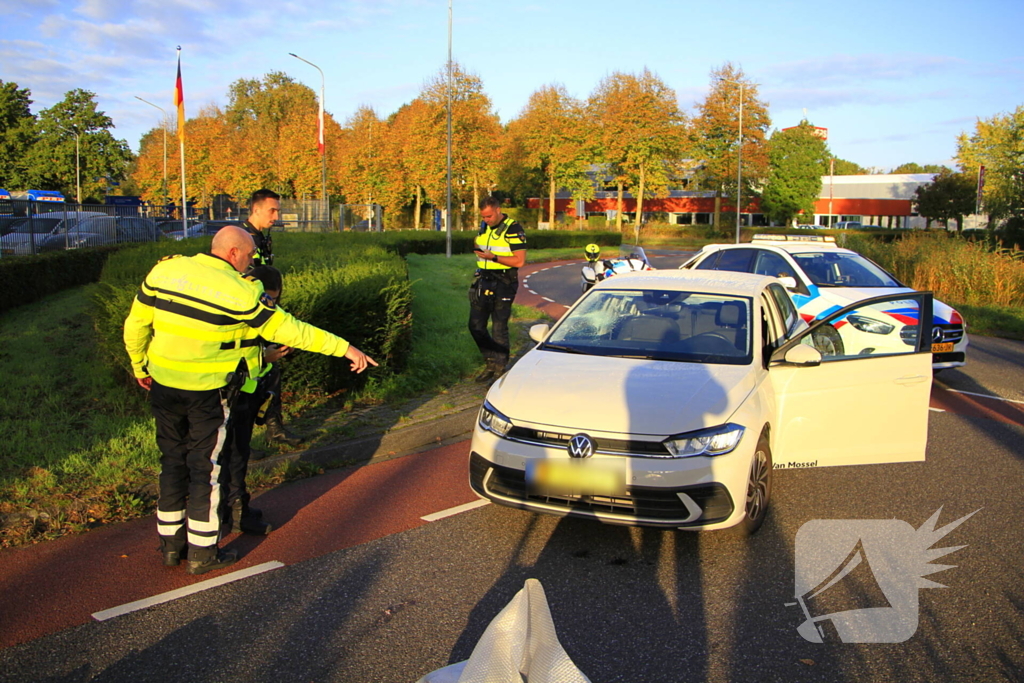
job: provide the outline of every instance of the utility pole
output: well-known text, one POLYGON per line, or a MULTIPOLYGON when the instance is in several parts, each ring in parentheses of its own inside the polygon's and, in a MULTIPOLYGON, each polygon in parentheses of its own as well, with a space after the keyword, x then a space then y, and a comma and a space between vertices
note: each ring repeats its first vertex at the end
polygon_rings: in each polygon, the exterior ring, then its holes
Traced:
POLYGON ((135 98, 161 111, 163 116, 161 122, 161 126, 163 134, 163 172, 162 191, 161 206, 166 206, 168 198, 167 190, 167 114, 164 109, 136 95, 135 98))

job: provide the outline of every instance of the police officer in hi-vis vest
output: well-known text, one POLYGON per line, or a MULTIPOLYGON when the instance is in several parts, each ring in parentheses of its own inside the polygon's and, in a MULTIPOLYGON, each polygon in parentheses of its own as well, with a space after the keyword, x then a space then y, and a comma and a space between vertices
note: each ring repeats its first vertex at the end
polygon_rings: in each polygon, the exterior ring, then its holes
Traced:
POLYGON ((486 362, 485 369, 475 378, 481 382, 491 381, 502 374, 509 360, 509 342, 508 323, 518 286, 518 270, 526 261, 526 236, 522 226, 501 212, 499 199, 487 197, 481 210, 482 224, 475 241, 474 253, 477 257, 477 271, 469 292, 470 306, 469 329, 486 362), (489 335, 487 327, 489 318, 493 328, 489 335))
POLYGON ((151 408, 155 418, 157 444, 162 454, 157 519, 164 565, 175 566, 187 555, 187 573, 201 574, 230 565, 237 559, 234 554, 217 550, 220 533, 220 458, 236 393, 254 389, 263 361, 256 334, 273 343, 349 359, 356 373, 378 364, 342 338, 297 320, 281 308, 270 308, 263 301, 264 285, 240 275, 250 267, 256 248, 253 239, 242 227, 227 226, 215 234, 210 254, 166 257, 156 264, 142 283, 124 325, 124 341, 137 382, 150 393, 151 408))

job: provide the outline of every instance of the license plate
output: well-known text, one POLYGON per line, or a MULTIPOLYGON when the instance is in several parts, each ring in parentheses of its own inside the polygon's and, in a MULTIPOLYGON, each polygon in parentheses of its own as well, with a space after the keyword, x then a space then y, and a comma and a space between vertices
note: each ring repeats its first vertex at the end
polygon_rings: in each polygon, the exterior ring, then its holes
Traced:
POLYGON ((526 482, 532 492, 555 495, 624 495, 626 491, 626 477, 625 464, 619 459, 605 459, 555 460, 542 459, 526 461, 526 482))
POLYGON ((931 351, 933 353, 946 353, 954 351, 954 342, 946 342, 944 343, 936 343, 932 344, 931 351))

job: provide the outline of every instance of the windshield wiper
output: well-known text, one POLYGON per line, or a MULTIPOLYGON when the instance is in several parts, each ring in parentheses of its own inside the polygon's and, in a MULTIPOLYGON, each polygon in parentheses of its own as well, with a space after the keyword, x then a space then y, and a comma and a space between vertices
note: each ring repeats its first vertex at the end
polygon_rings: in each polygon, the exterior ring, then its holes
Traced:
POLYGON ((587 355, 587 352, 581 350, 574 347, 549 343, 544 343, 541 350, 553 350, 571 353, 587 355))

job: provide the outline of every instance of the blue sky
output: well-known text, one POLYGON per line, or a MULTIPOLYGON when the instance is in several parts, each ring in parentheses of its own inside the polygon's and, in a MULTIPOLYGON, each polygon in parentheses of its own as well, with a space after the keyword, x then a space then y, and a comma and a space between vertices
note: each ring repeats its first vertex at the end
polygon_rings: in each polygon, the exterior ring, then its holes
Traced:
MULTIPOLYGON (((1024 23, 1024 2, 1013 0, 830 3, 789 0, 735 2, 568 0, 535 1, 454 0, 453 57, 480 77, 503 122, 516 116, 536 88, 558 82, 583 99, 611 72, 650 69, 676 91, 682 111, 691 115, 708 90, 710 70, 731 61, 756 82, 776 128, 794 125, 803 117, 828 129, 832 152, 862 165, 887 170, 903 162, 950 163, 959 133, 973 130, 975 121, 1024 105, 1024 43, 1018 34, 1024 23)), ((258 78, 272 70, 284 71, 319 91, 320 79, 315 69, 287 55, 291 51, 320 66, 326 74, 326 108, 342 123, 362 104, 386 116, 416 96, 423 84, 443 68, 447 55, 447 0, 340 0, 259 3, 237 0, 0 0, 0 79, 31 89, 35 112, 60 100, 66 91, 79 86, 97 93, 98 105, 116 122, 115 134, 136 149, 142 133, 159 124, 160 113, 133 98, 137 95, 171 111, 176 49, 181 44, 187 112, 194 115, 203 104, 225 104, 228 85, 240 78, 258 78)))

